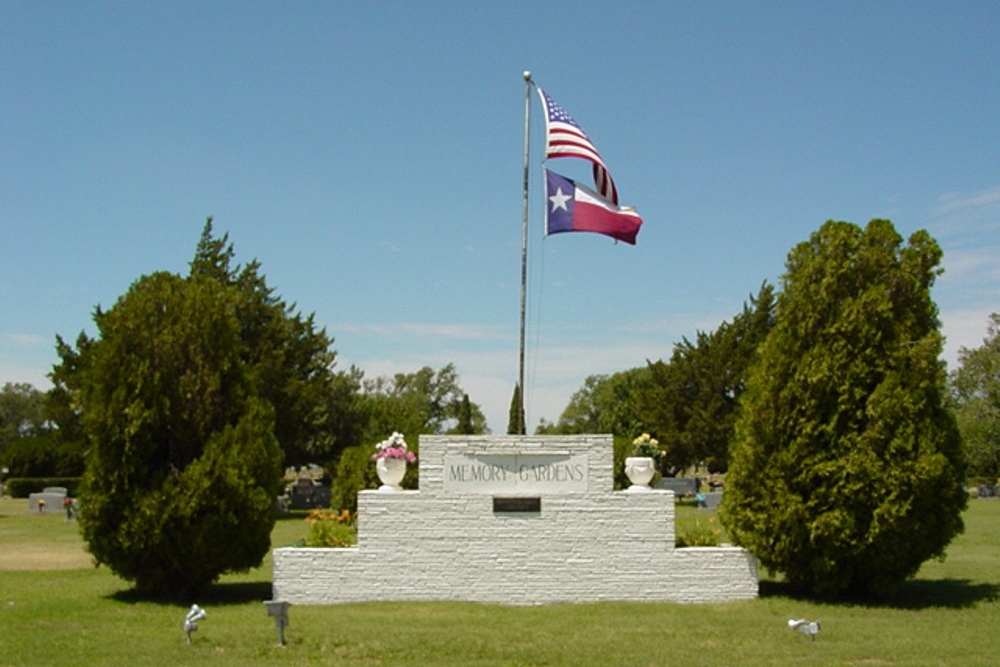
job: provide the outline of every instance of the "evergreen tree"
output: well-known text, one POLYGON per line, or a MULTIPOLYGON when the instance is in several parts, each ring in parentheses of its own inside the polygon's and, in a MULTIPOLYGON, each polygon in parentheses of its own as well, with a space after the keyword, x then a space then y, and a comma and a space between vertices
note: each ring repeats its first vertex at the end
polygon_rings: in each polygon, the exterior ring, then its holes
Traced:
POLYGON ((77 365, 73 377, 89 447, 79 523, 93 558, 148 593, 179 595, 196 592, 226 571, 243 571, 259 565, 268 548, 281 472, 281 451, 274 434, 273 407, 256 393, 250 367, 244 362, 238 309, 240 295, 234 288, 200 275, 186 280, 172 274, 160 273, 140 278, 109 312, 98 309, 94 319, 100 336, 84 345, 84 360, 70 353, 57 376, 64 377, 67 366, 77 365))
POLYGON ((458 407, 457 422, 455 427, 449 433, 463 435, 469 435, 477 432, 474 424, 473 413, 473 409, 468 394, 463 394, 462 400, 458 407))
POLYGON ((243 345, 240 353, 255 391, 275 407, 275 433, 282 448, 286 466, 333 461, 345 447, 359 444, 363 436, 364 420, 359 398, 361 376, 354 368, 345 373, 334 371, 336 356, 325 330, 317 328, 312 314, 304 316, 274 294, 261 273, 259 261, 251 261, 245 266, 232 266, 235 252, 227 234, 215 238, 210 217, 205 225, 190 267, 190 277, 201 276, 233 288, 237 294, 236 315, 243 345))
POLYGON ((958 430, 944 405, 945 377, 937 309, 929 294, 942 256, 938 244, 923 230, 912 235, 906 246, 889 221, 874 220, 863 230, 853 224, 831 221, 790 252, 778 299, 776 324, 766 339, 743 394, 722 509, 723 519, 735 541, 751 550, 769 570, 784 572, 791 585, 822 595, 857 594, 886 595, 914 573, 925 560, 941 555, 952 538, 962 531, 961 513, 968 501, 963 485, 964 462, 958 430))
POLYGON ((507 433, 509 435, 525 435, 525 418, 520 385, 516 383, 513 393, 509 410, 507 433))
POLYGON ((713 471, 724 472, 728 469, 729 453, 739 401, 744 390, 746 376, 761 344, 774 324, 774 289, 765 282, 757 294, 744 304, 743 311, 711 333, 699 331, 694 342, 686 338, 676 345, 668 362, 660 360, 649 364, 650 379, 648 389, 639 394, 639 413, 646 430, 655 436, 665 448, 666 454, 660 461, 661 472, 671 477, 703 461, 713 471))
POLYGON ((110 311, 96 311, 97 339, 81 334, 73 346, 58 338, 59 363, 53 370, 52 406, 59 433, 84 440, 88 450, 80 527, 95 559, 145 591, 180 594, 200 589, 222 573, 256 567, 267 552, 283 457, 288 464, 330 461, 346 446, 360 442, 364 425, 358 394, 361 380, 360 372, 335 373, 332 340, 308 317, 298 314, 269 288, 256 260, 243 267, 231 266, 235 254, 227 236, 213 237, 211 219, 207 220, 187 278, 162 272, 138 279, 110 311))

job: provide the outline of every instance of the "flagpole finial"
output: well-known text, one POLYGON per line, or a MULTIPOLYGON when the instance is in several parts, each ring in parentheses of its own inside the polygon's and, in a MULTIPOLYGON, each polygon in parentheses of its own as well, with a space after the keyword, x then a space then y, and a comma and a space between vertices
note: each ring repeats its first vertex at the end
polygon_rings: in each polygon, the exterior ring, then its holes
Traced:
POLYGON ((522 75, 525 80, 526 81, 530 81, 532 76, 532 74, 530 70, 525 70, 522 74, 522 75))

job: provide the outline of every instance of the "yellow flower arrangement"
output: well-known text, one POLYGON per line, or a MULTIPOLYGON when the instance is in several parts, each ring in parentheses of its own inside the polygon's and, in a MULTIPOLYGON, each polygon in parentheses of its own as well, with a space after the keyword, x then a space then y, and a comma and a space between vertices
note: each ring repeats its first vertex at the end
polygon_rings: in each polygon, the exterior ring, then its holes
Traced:
POLYGON ((636 457, 648 457, 657 460, 662 456, 664 452, 659 446, 659 442, 651 437, 649 433, 643 433, 642 435, 633 440, 632 455, 636 457))

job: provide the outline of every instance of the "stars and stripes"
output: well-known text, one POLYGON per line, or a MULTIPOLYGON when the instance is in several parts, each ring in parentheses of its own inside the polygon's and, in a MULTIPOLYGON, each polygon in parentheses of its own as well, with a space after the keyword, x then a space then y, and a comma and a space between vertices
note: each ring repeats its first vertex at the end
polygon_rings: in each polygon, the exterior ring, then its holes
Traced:
POLYGON ((557 103, 539 87, 537 89, 545 111, 546 133, 545 158, 562 158, 567 157, 584 159, 592 162, 595 188, 599 194, 613 204, 618 205, 618 194, 614 183, 599 152, 576 121, 557 103))

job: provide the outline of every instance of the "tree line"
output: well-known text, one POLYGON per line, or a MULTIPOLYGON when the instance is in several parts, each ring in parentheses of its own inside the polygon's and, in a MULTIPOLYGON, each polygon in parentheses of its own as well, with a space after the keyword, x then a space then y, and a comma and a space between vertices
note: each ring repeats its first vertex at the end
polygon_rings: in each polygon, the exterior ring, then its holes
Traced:
MULTIPOLYGON (((685 337, 676 344, 670 358, 614 373, 588 376, 574 394, 556 422, 541 420, 535 434, 613 433, 617 439, 630 441, 636 434, 653 433, 665 451, 657 463, 663 476, 675 476, 700 466, 709 472, 727 472, 737 414, 747 375, 759 346, 775 323, 775 294, 773 286, 764 284, 756 296, 751 295, 741 312, 711 332, 698 331, 693 341, 685 337)), ((1000 485, 1000 313, 992 313, 987 324, 987 335, 980 347, 959 349, 957 366, 947 375, 946 405, 958 422, 968 461, 966 472, 969 484, 1000 485)))
MULTIPOLYGON (((732 319, 675 345, 671 357, 617 373, 588 377, 555 423, 541 421, 539 434, 599 432, 615 434, 617 459, 632 437, 649 432, 662 444, 661 473, 675 476, 697 465, 728 474, 723 516, 733 537, 800 586, 826 592, 887 590, 961 531, 961 483, 966 475, 996 479, 998 472, 998 316, 993 314, 984 347, 960 352, 958 369, 946 377, 936 307, 929 296, 942 251, 924 231, 904 243, 888 221, 875 220, 865 227, 831 221, 790 252, 779 291, 765 282, 732 319), (925 526, 918 549, 905 537, 919 518, 925 526), (811 554, 808 568, 796 565, 804 549, 811 554), (937 499, 930 507, 913 500, 930 494, 937 499), (876 552, 882 566, 864 566, 876 552)), ((163 590, 168 582, 185 581, 184 590, 202 587, 223 572, 253 567, 264 555, 282 466, 324 462, 335 478, 334 504, 351 507, 357 490, 373 483, 368 447, 392 431, 403 431, 414 445, 420 433, 483 433, 487 428, 481 409, 462 390, 454 366, 370 379, 359 368, 337 369, 332 338, 270 289, 256 261, 238 267, 228 235, 216 237, 207 221, 186 277, 161 272, 139 278, 110 310, 95 310, 96 338, 81 334, 72 345, 57 337, 58 356, 49 393, 10 383, 0 391, 0 457, 15 476, 86 473, 81 525, 94 557, 145 590, 163 590), (256 526, 232 541, 223 526, 205 517, 206 506, 235 524, 256 526)), ((516 387, 510 422, 520 404, 516 387)))

